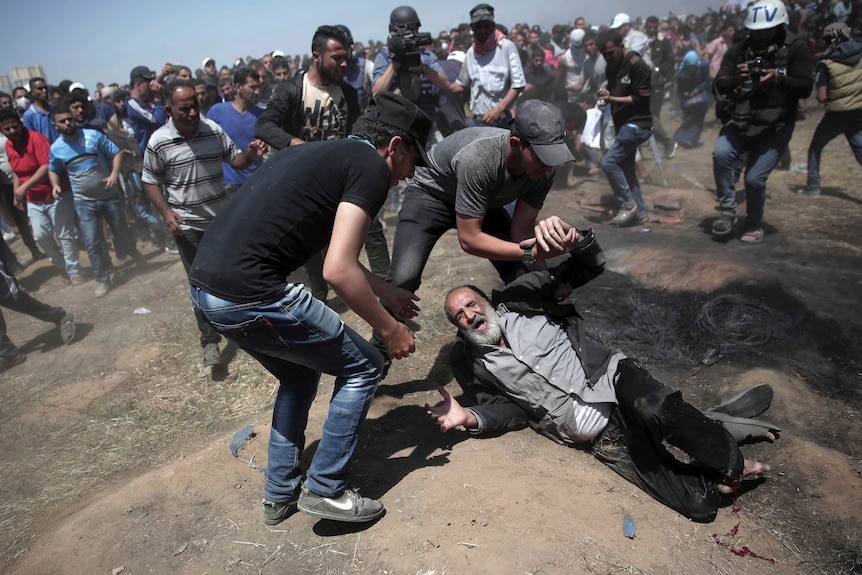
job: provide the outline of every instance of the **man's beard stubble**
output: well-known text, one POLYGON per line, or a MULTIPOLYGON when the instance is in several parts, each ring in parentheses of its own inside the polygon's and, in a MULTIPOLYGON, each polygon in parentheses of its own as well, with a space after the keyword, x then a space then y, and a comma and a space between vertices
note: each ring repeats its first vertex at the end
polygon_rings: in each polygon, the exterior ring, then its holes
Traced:
POLYGON ((489 305, 485 305, 482 314, 476 314, 473 319, 470 325, 470 329, 462 331, 466 340, 475 345, 499 345, 503 334, 499 314, 493 309, 489 305), (484 333, 477 332, 474 328, 483 322, 485 323, 485 329, 484 333))

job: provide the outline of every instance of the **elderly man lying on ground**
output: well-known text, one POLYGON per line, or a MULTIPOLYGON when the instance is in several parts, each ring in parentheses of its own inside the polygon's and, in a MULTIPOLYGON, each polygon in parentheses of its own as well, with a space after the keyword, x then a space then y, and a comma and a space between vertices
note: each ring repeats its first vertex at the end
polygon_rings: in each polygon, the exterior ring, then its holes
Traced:
POLYGON ((704 413, 683 400, 680 392, 656 380, 639 361, 608 349, 585 333, 585 322, 568 299, 571 291, 603 273, 605 258, 592 230, 581 232, 562 221, 544 237, 537 237, 538 243, 557 243, 559 232, 576 233, 578 242, 564 263, 555 268, 527 273, 487 298, 477 287, 463 286, 451 290, 445 300, 446 315, 460 329, 450 357, 454 375, 468 395, 476 396, 477 406, 464 408, 441 387, 442 403, 425 408, 443 432, 460 426, 477 435, 490 435, 529 426, 560 443, 589 449, 598 459, 661 502, 694 521, 713 521, 723 496, 734 492, 745 478, 753 478, 769 470, 769 465, 742 457, 738 444, 747 440, 774 440, 777 427, 765 421, 749 419, 763 413, 771 401, 772 389, 762 384, 725 397, 720 405, 704 413), (664 440, 692 456, 689 463, 680 462, 663 445, 664 440))

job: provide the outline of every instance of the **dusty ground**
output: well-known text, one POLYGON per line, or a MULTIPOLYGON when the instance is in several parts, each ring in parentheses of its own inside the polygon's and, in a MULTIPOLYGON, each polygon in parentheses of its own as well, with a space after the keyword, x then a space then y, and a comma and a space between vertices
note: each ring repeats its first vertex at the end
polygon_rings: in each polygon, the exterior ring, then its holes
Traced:
MULTIPOLYGON (((0 571, 23 575, 83 574, 358 573, 405 575, 616 573, 862 573, 862 369, 857 355, 862 341, 862 292, 859 169, 842 139, 829 144, 824 160, 824 197, 798 197, 791 188, 804 182, 803 174, 774 172, 766 211, 767 237, 760 246, 714 242, 705 231, 713 212, 710 152, 717 133, 711 128, 699 149, 681 151, 664 165, 670 186, 646 186, 648 199, 682 201, 681 211, 656 213, 682 220, 677 224, 650 222, 645 229, 612 230, 603 214, 585 207, 610 191, 603 178, 588 179, 575 188, 553 190, 544 212, 596 230, 609 260, 608 272, 584 290, 583 301, 591 306, 627 301, 664 322, 688 322, 682 311, 723 293, 751 297, 791 319, 792 329, 777 330, 766 345, 743 352, 724 351, 715 365, 684 365, 644 356, 645 361, 660 378, 681 388, 695 405, 710 406, 726 391, 765 381, 775 388, 775 400, 767 416, 784 429, 778 442, 745 447, 746 453, 773 465, 767 478, 727 504, 713 524, 695 524, 660 505, 583 452, 561 447, 527 430, 481 441, 453 432, 442 436, 427 420, 421 405, 435 401, 437 384, 461 394, 444 361, 453 331, 441 315, 441 297, 450 286, 469 281, 492 289, 497 282, 490 265, 461 253, 451 234, 439 244, 424 278, 416 355, 395 365, 372 407, 354 468, 354 482, 365 494, 382 499, 389 513, 373 526, 344 527, 298 514, 273 529, 261 523, 262 474, 275 381, 241 352, 218 382, 203 372, 182 267, 174 256, 151 252, 143 268, 122 267, 116 287, 101 301, 93 297, 94 282, 68 288, 43 261, 28 267, 20 280, 38 298, 73 310, 79 322, 78 340, 64 348, 49 325, 6 311, 10 335, 29 354, 28 362, 0 374, 0 430, 6 443, 0 467, 0 571), (249 423, 257 435, 234 458, 228 448, 233 433, 249 423), (638 531, 632 541, 622 535, 624 517, 633 517, 638 531)), ((325 377, 310 417, 308 458, 319 436, 332 380, 325 377)), ((819 114, 800 123, 791 146, 795 164, 801 161, 819 114)), ((369 328, 347 312, 344 319, 367 334, 369 328)), ((646 328, 625 316, 617 327, 646 328)), ((656 165, 647 159, 653 181, 661 181, 656 165)))

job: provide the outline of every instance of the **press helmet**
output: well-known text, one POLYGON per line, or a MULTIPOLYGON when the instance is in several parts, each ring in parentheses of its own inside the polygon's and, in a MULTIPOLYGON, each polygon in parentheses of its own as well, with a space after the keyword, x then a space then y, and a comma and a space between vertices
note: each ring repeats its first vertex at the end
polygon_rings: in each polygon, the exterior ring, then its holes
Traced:
POLYGON ((390 31, 398 27, 405 27, 413 25, 420 26, 421 28, 421 23, 417 13, 411 6, 400 6, 394 9, 393 9, 390 15, 390 21, 389 25, 390 31))
POLYGON ((749 8, 744 23, 745 28, 749 30, 764 30, 774 28, 780 25, 785 25, 789 23, 789 19, 785 5, 781 0, 760 0, 749 8))
POLYGON ((333 26, 342 32, 345 36, 347 41, 348 46, 353 46, 354 42, 350 29, 344 25, 340 24, 333 26))

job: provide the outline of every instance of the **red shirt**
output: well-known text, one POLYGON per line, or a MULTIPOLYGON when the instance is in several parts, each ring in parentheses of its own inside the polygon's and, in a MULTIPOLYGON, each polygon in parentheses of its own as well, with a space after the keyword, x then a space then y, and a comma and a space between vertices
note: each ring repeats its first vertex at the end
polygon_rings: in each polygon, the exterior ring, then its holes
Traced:
MULTIPOLYGON (((10 166, 21 182, 26 183, 40 167, 49 163, 50 145, 47 139, 41 134, 25 128, 25 141, 23 146, 19 147, 10 140, 6 141, 6 150, 10 166)), ((50 181, 46 178, 44 182, 30 188, 25 195, 28 202, 41 203, 54 201, 50 181)))

